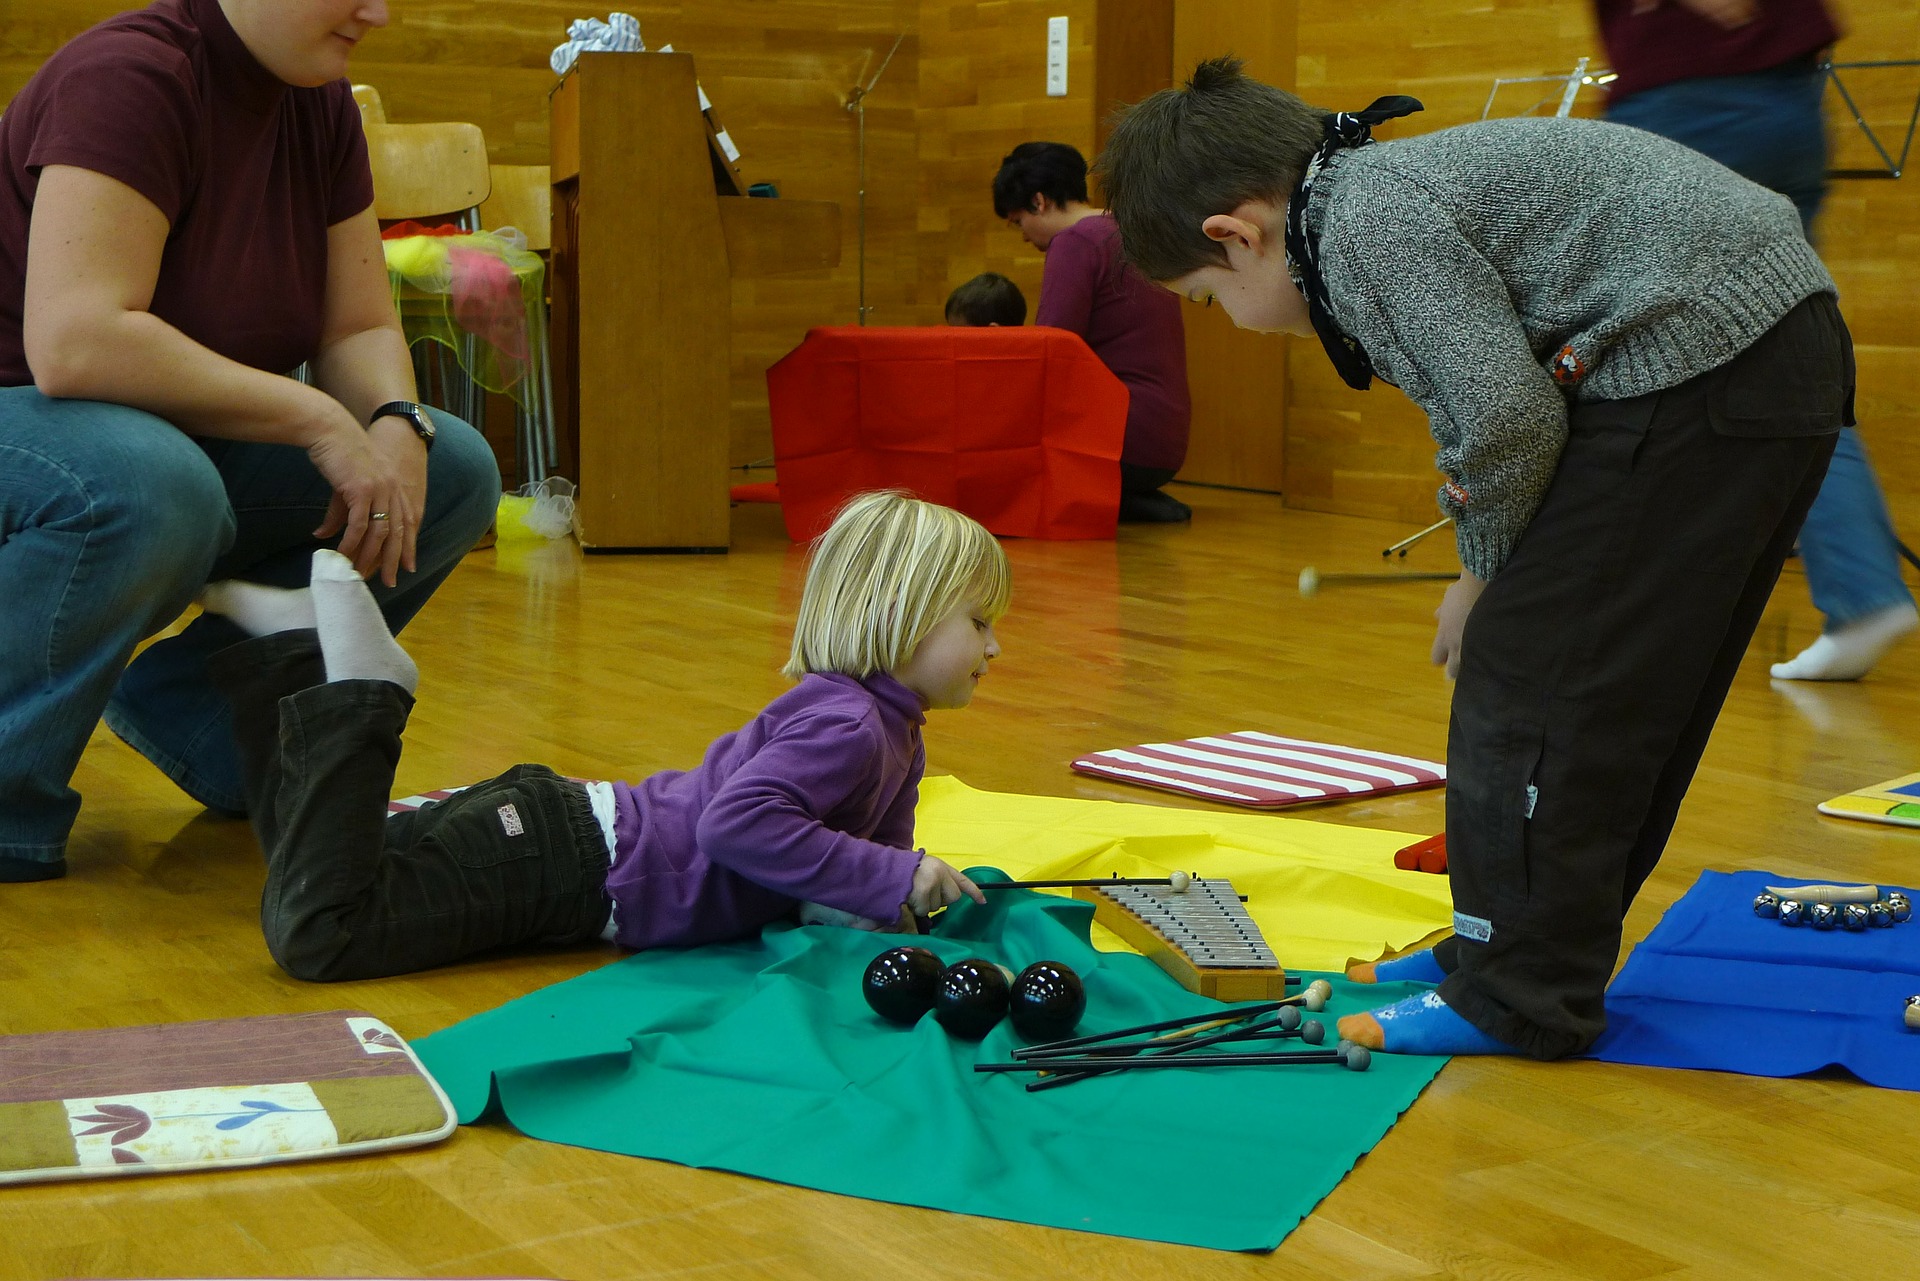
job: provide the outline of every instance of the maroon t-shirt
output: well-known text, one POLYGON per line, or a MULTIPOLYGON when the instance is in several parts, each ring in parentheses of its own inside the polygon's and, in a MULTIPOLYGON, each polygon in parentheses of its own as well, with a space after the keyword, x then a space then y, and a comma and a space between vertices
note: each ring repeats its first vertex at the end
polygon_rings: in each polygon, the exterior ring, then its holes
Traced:
POLYGON ((1672 0, 1645 9, 1643 0, 1596 0, 1597 20, 1611 66, 1618 78, 1609 87, 1609 102, 1618 103, 1642 91, 1685 79, 1749 74, 1768 70, 1808 56, 1835 43, 1840 33, 1823 0, 1759 0, 1753 20, 1730 30, 1672 0))
POLYGON ((0 386, 32 383, 22 348, 22 312, 30 216, 42 166, 83 167, 126 183, 160 209, 171 225, 149 311, 208 348, 253 368, 288 372, 316 354, 323 319, 329 227, 368 208, 373 186, 359 114, 345 79, 314 89, 288 87, 260 65, 235 33, 215 0, 159 0, 145 9, 117 16, 82 33, 48 60, 0 115, 0 386))
POLYGON ((1124 265, 1116 222, 1105 214, 1084 218, 1052 237, 1047 250, 1035 324, 1074 331, 1129 389, 1130 399, 1122 456, 1125 463, 1146 468, 1178 470, 1186 456, 1191 413, 1180 302, 1173 293, 1152 284, 1124 265))

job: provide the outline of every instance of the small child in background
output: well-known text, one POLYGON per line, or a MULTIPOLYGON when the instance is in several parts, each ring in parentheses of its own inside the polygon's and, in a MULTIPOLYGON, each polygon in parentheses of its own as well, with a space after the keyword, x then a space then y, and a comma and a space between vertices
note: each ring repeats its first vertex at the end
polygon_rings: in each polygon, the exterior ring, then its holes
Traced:
POLYGON ((993 628, 1010 601, 1009 565, 993 535, 963 514, 890 491, 853 497, 814 546, 786 674, 799 682, 740 730, 717 739, 694 770, 660 772, 636 784, 576 781, 527 763, 412 812, 388 816, 388 804, 418 675, 350 561, 329 550, 315 553, 311 588, 290 591, 234 581, 209 585, 202 603, 254 635, 211 660, 214 679, 233 703, 253 822, 268 863, 261 918, 271 955, 292 976, 317 982, 417 972, 512 943, 575 944, 603 937, 635 950, 739 939, 783 918, 885 930, 981 891, 959 872, 912 846, 925 710, 965 707, 999 649, 993 628))
POLYGON ((973 278, 955 289, 945 303, 945 321, 948 326, 979 327, 1001 326, 1016 327, 1024 324, 1027 313, 1026 299, 1015 283, 1000 273, 986 272, 973 278))

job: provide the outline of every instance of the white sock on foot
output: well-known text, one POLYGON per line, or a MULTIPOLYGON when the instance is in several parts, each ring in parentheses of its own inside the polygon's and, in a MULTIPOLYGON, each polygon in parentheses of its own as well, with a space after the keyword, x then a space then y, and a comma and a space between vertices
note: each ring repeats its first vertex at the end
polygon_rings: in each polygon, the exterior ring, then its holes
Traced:
POLYGON ((418 676, 416 664, 393 637, 375 599, 349 559, 333 550, 314 552, 311 577, 313 605, 328 682, 356 679, 384 680, 399 686, 411 695, 417 688, 418 676))
POLYGON ((1900 603, 1875 612, 1837 629, 1824 633, 1792 661, 1771 665, 1770 674, 1777 679, 1842 681, 1855 680, 1865 675, 1896 642, 1920 624, 1920 614, 1911 603, 1900 603))
POLYGON ((257 637, 284 631, 316 627, 312 597, 308 589, 285 589, 238 580, 224 580, 208 584, 201 593, 199 601, 205 611, 227 617, 251 635, 257 637))

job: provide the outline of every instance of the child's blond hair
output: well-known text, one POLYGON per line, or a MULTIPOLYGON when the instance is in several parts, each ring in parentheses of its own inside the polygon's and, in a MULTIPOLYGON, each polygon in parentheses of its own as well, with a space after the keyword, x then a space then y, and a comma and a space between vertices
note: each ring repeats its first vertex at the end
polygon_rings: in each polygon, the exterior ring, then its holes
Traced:
POLYGON ((1010 572, 1005 555, 995 537, 970 517, 894 490, 855 494, 839 511, 829 528, 814 541, 790 657, 782 673, 795 680, 810 672, 836 672, 859 678, 901 667, 935 625, 960 605, 977 605, 991 622, 1005 614, 1010 598, 1010 572))

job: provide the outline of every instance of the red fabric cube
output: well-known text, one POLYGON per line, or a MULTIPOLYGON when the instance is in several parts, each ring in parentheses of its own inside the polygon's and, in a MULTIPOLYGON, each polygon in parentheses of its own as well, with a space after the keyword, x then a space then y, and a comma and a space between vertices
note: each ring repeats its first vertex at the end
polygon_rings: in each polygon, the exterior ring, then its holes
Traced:
POLYGON ((848 327, 819 328, 768 371, 773 440, 784 520, 791 538, 806 542, 822 532, 847 496, 870 489, 896 488, 967 513, 996 535, 1053 539, 1111 539, 1116 535, 1120 460, 1129 392, 1075 333, 1046 327, 848 327))

